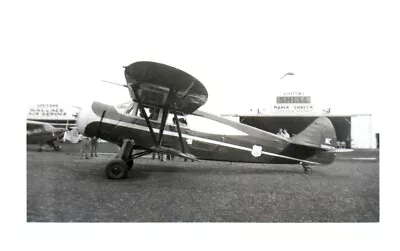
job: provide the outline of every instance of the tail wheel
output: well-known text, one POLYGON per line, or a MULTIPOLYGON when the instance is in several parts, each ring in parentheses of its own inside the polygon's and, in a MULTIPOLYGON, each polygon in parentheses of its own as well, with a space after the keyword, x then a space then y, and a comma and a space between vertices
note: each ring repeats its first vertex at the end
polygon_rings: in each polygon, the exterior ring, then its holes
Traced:
POLYGON ((312 168, 308 167, 307 168, 306 167, 304 171, 307 175, 308 174, 312 173, 312 168))
POLYGON ((312 168, 309 166, 305 164, 301 165, 303 166, 304 172, 304 173, 308 174, 312 173, 312 168))
POLYGON ((118 180, 120 179, 124 179, 127 177, 129 168, 128 164, 124 161, 120 159, 112 159, 107 165, 105 169, 106 176, 110 179, 118 180))

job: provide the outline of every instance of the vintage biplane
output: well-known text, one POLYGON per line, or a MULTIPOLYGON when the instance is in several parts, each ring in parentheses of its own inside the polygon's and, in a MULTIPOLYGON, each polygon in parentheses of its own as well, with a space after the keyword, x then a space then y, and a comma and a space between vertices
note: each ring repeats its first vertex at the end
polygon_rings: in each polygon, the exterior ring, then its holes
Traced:
POLYGON ((27 120, 27 144, 38 144, 39 146, 38 151, 43 151, 43 145, 47 144, 52 147, 56 151, 61 150, 61 146, 53 143, 63 138, 64 133, 67 129, 60 128, 56 128, 48 123, 36 121, 27 120))
POLYGON ((82 109, 77 118, 78 129, 80 133, 90 137, 94 136, 119 145, 121 147, 117 156, 108 163, 105 169, 107 177, 113 179, 122 179, 127 177, 128 171, 133 167, 134 159, 155 152, 195 160, 199 159, 206 160, 237 162, 288 164, 302 164, 306 173, 311 172, 311 165, 324 165, 332 163, 335 157, 336 133, 330 120, 325 117, 318 118, 303 131, 295 136, 289 139, 243 124, 199 110, 197 109, 206 103, 208 96, 207 90, 199 80, 180 70, 170 66, 153 62, 137 62, 125 67, 126 86, 129 91, 132 101, 118 106, 112 106, 97 102, 92 103, 90 109, 82 109))

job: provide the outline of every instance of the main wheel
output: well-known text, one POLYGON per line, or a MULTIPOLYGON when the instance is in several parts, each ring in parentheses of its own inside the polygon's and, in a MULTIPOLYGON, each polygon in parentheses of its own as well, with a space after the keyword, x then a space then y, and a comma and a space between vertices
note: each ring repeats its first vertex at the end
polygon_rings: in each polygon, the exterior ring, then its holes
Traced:
POLYGON ((127 177, 129 168, 126 162, 120 159, 112 159, 107 165, 105 169, 106 176, 110 179, 118 180, 119 179, 123 179, 127 177))
POLYGON ((60 151, 61 150, 61 146, 57 145, 54 147, 54 151, 60 151))

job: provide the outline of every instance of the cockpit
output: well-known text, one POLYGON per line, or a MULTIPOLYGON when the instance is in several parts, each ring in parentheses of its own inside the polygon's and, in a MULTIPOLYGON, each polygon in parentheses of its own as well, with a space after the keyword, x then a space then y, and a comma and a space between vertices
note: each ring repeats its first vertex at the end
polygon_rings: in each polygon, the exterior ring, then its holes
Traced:
MULTIPOLYGON (((131 100, 127 101, 115 106, 115 107, 120 114, 123 114, 129 116, 138 118, 145 119, 144 116, 139 108, 137 103, 131 100)), ((149 120, 154 121, 161 122, 163 111, 163 109, 161 108, 149 105, 143 105, 145 111, 147 116, 148 116, 149 120)), ((183 113, 177 112, 177 116, 179 123, 180 127, 187 127, 188 125, 186 118, 186 117, 183 113)), ((176 120, 175 120, 173 112, 170 111, 167 118, 166 123, 167 124, 172 125, 176 125, 176 120)))

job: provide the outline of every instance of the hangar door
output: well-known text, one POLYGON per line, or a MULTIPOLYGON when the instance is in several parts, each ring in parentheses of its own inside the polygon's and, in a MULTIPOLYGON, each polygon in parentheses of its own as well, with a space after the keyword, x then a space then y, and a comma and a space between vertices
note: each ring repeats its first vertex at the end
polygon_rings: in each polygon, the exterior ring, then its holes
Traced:
MULTIPOLYGON (((277 133, 280 128, 286 128, 290 135, 299 133, 312 123, 312 122, 319 117, 307 116, 296 117, 286 116, 241 116, 240 119, 241 123, 242 123, 264 130, 273 133, 277 133)), ((331 121, 335 129, 338 141, 343 141, 348 142, 348 149, 350 145, 349 139, 351 138, 351 117, 337 117, 332 116, 328 117, 331 121)))

